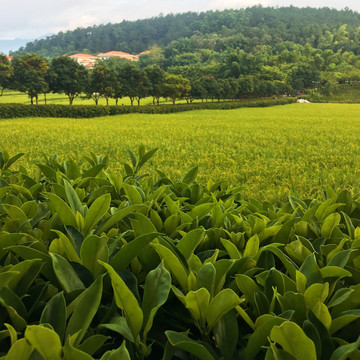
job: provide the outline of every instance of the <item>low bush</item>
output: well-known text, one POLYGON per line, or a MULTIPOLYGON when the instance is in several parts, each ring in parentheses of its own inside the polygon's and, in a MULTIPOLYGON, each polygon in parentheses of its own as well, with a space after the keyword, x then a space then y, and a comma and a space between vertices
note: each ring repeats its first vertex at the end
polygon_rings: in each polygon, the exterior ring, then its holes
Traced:
POLYGON ((336 193, 330 188, 326 189, 324 201, 302 200, 292 197, 282 207, 243 198, 239 189, 226 187, 223 182, 213 182, 203 185, 196 182, 197 168, 193 168, 180 180, 172 180, 159 170, 157 180, 142 174, 143 165, 155 154, 156 149, 147 152, 141 145, 137 154, 129 151, 131 163, 125 163, 123 174, 107 172, 108 158, 91 154, 81 166, 71 159, 60 163, 54 155, 38 166, 42 176, 33 178, 22 166, 18 171, 10 170, 21 154, 10 156, 4 151, 0 155, 0 355, 6 360, 49 359, 210 359, 319 359, 359 359, 359 332, 360 316, 360 204, 346 190, 336 193))
POLYGON ((282 98, 280 99, 273 99, 226 102, 215 102, 172 105, 148 106, 108 106, 82 105, 75 105, 71 106, 65 105, 41 105, 5 104, 0 104, 0 118, 36 117, 79 118, 101 117, 102 116, 135 113, 162 114, 195 110, 208 109, 218 110, 227 109, 233 109, 243 107, 263 107, 279 105, 283 105, 295 102, 296 98, 282 98))

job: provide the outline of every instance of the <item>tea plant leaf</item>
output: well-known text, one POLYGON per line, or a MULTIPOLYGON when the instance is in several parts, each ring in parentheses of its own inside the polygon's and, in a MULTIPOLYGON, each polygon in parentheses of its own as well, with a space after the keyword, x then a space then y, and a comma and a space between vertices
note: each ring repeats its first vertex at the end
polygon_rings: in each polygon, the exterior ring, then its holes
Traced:
POLYGON ((207 315, 207 322, 210 331, 218 320, 229 311, 234 308, 241 303, 241 300, 238 296, 233 290, 229 289, 224 289, 217 294, 211 301, 208 308, 207 315))
POLYGON ((123 245, 121 248, 110 261, 110 264, 116 271, 125 270, 134 258, 139 255, 144 248, 146 246, 160 235, 159 233, 152 233, 148 234, 140 235, 128 243, 123 245))
POLYGON ((295 357, 298 360, 317 360, 316 351, 314 343, 308 338, 300 327, 295 323, 288 321, 286 321, 279 326, 274 326, 271 331, 270 336, 271 340, 281 345, 284 350, 295 357))
POLYGON ((203 228, 199 228, 190 231, 181 238, 176 246, 185 258, 188 261, 190 257, 194 252, 196 248, 201 242, 204 238, 205 234, 205 230, 203 228))
POLYGON ((74 344, 77 345, 81 342, 87 331, 93 318, 98 310, 101 301, 103 284, 102 285, 103 276, 98 276, 91 286, 84 290, 81 296, 81 299, 75 308, 69 321, 66 330, 66 338, 71 335, 78 333, 75 341, 74 339, 74 344))
POLYGON ((68 261, 61 256, 57 254, 50 253, 52 260, 54 271, 57 278, 63 289, 68 293, 75 290, 81 289, 85 289, 83 282, 79 278, 75 271, 68 261))
POLYGON ((182 181, 184 183, 189 185, 191 184, 195 181, 198 171, 198 166, 195 166, 187 172, 187 173, 184 177, 182 181))
POLYGON ((103 237, 99 237, 95 235, 91 235, 84 239, 81 247, 80 252, 81 259, 83 264, 90 272, 96 279, 100 275, 105 271, 101 265, 97 261, 98 259, 108 263, 109 257, 109 250, 107 244, 107 238, 103 237))
POLYGON ((360 335, 357 340, 354 342, 350 344, 343 345, 336 349, 332 355, 330 359, 331 360, 345 360, 349 358, 350 357, 351 359, 351 354, 357 351, 357 355, 354 359, 358 357, 359 353, 360 341, 360 335))
POLYGON ((40 319, 40 324, 50 324, 54 330, 59 336, 62 341, 65 333, 66 317, 66 304, 63 292, 59 292, 59 293, 52 297, 46 304, 42 312, 40 319))
POLYGON ((186 335, 182 333, 178 333, 173 331, 165 331, 165 334, 172 346, 176 347, 195 355, 198 359, 203 360, 217 360, 201 342, 192 340, 186 335))
POLYGON ((187 289, 188 270, 186 269, 177 257, 171 250, 164 246, 160 244, 154 244, 150 244, 156 251, 162 259, 164 259, 165 264, 170 270, 172 274, 177 280, 184 291, 188 290, 187 289))
POLYGON ((164 267, 162 262, 157 268, 150 272, 148 274, 145 280, 144 292, 142 300, 143 324, 143 338, 146 339, 147 334, 151 328, 153 324, 154 318, 158 310, 166 301, 168 297, 170 291, 171 283, 171 277, 169 272, 164 267))
POLYGON ((243 255, 244 257, 249 256, 253 257, 256 256, 259 250, 259 245, 260 241, 258 235, 256 234, 250 238, 246 243, 244 253, 243 255))
POLYGON ((31 325, 26 328, 24 336, 27 341, 37 350, 44 359, 61 360, 61 355, 62 347, 60 339, 58 335, 53 331, 48 328, 38 325, 31 325))
POLYGON ((138 205, 131 205, 133 206, 126 207, 117 211, 116 213, 111 216, 102 224, 96 229, 94 233, 97 234, 101 234, 101 233, 106 231, 114 225, 120 221, 128 215, 139 210, 144 207, 138 205))
POLYGON ((132 332, 135 342, 143 324, 143 313, 134 295, 129 289, 121 278, 110 265, 103 262, 99 260, 99 263, 104 266, 110 276, 112 285, 114 292, 115 301, 118 307, 124 311, 127 322, 132 332))
POLYGON ((6 356, 6 360, 28 360, 34 348, 33 347, 25 338, 24 338, 17 340, 10 348, 6 356))
POLYGON ((73 212, 69 206, 58 196, 54 194, 50 193, 46 193, 45 195, 48 199, 49 201, 49 205, 53 212, 53 213, 57 213, 60 219, 64 225, 70 225, 76 227, 76 221, 75 216, 73 212))
POLYGON ((111 198, 110 194, 104 194, 95 200, 90 207, 85 217, 84 234, 88 234, 96 225, 104 215, 108 212, 111 200, 111 198))

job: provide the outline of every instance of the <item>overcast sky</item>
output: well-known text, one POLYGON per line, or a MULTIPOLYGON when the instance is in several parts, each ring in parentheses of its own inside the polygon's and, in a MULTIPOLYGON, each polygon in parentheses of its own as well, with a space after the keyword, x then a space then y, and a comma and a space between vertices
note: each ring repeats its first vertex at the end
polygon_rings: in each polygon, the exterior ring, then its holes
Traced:
POLYGON ((360 0, 354 0, 226 0, 10 0, 0 0, 1 7, 0 14, 0 39, 8 39, 21 38, 30 39, 61 31, 73 30, 77 27, 83 27, 106 23, 116 23, 124 20, 134 20, 152 17, 160 14, 179 13, 190 11, 201 12, 201 11, 231 8, 238 9, 260 4, 264 6, 287 6, 291 5, 301 7, 327 7, 341 9, 347 7, 360 13, 360 0))

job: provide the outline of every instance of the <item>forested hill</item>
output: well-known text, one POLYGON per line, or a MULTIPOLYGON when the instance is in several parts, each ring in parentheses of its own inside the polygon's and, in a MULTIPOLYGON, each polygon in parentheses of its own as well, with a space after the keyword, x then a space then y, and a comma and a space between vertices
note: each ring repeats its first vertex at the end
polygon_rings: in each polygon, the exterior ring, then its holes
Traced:
POLYGON ((21 55, 25 53, 35 53, 47 57, 53 57, 66 53, 84 52, 95 53, 116 50, 132 53, 137 53, 149 49, 152 45, 167 46, 175 40, 177 51, 184 52, 193 52, 199 49, 206 49, 221 51, 229 48, 240 49, 250 52, 258 46, 265 45, 273 46, 282 42, 289 41, 303 45, 310 44, 313 48, 350 51, 360 55, 360 14, 347 9, 342 11, 326 8, 321 9, 288 7, 280 8, 264 8, 259 6, 238 10, 210 11, 199 13, 188 12, 181 14, 173 14, 135 21, 126 21, 116 24, 109 24, 77 29, 73 31, 61 32, 41 40, 29 43, 11 55, 21 55))

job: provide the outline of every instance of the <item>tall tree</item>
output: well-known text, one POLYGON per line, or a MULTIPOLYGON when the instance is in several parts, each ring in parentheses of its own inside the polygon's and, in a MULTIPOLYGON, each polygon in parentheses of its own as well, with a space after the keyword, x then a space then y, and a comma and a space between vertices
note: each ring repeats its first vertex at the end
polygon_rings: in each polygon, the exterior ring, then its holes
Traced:
POLYGON ((46 92, 48 88, 48 84, 46 80, 49 68, 48 64, 45 59, 35 54, 28 54, 21 57, 15 57, 12 62, 14 72, 12 80, 12 87, 20 91, 27 93, 30 98, 32 105, 34 97, 36 100, 36 104, 38 104, 38 98, 39 94, 46 92))
POLYGON ((63 93, 67 95, 69 99, 69 104, 72 105, 75 97, 81 93, 85 91, 88 79, 88 72, 85 67, 79 64, 74 60, 66 56, 61 56, 52 60, 50 71, 50 91, 57 93, 63 93))
POLYGON ((99 96, 103 96, 106 100, 106 103, 108 107, 110 97, 113 97, 114 92, 114 88, 113 86, 116 80, 115 72, 105 65, 96 65, 91 72, 89 81, 87 89, 87 93, 89 97, 93 97, 97 106, 99 96))
POLYGON ((189 93, 191 89, 189 80, 185 78, 180 75, 168 74, 167 73, 165 77, 164 92, 164 96, 167 97, 171 98, 172 100, 173 105, 175 105, 175 101, 179 98, 186 97, 189 93))
POLYGON ((153 97, 153 105, 155 105, 155 101, 157 101, 158 106, 159 105, 159 101, 161 96, 162 96, 164 90, 165 78, 165 71, 157 65, 151 65, 153 66, 149 66, 144 69, 147 75, 149 82, 149 92, 148 90, 149 95, 153 97))
POLYGON ((119 70, 120 75, 120 79, 122 86, 122 91, 124 96, 128 96, 130 100, 132 107, 135 98, 140 106, 141 99, 148 95, 149 83, 147 76, 145 71, 141 69, 136 65, 132 63, 128 62, 119 70))
POLYGON ((0 54, 0 96, 4 95, 3 94, 4 89, 9 87, 9 82, 11 77, 13 73, 13 70, 9 60, 8 59, 6 55, 0 54))

